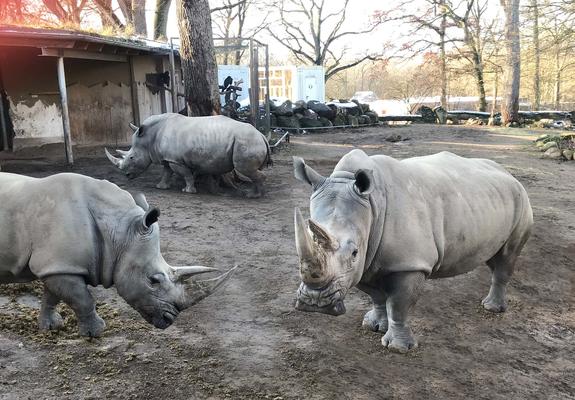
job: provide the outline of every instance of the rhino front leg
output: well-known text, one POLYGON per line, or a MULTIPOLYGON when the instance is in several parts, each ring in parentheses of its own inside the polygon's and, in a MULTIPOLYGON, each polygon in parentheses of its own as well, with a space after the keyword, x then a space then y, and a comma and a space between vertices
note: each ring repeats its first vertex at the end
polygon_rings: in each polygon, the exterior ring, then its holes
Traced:
POLYGON ((195 175, 193 171, 187 167, 174 163, 170 163, 169 165, 172 170, 177 174, 183 177, 187 185, 182 189, 183 192, 190 193, 197 193, 195 186, 195 175))
POLYGON ((58 330, 63 327, 64 323, 62 318, 60 314, 54 309, 60 301, 59 297, 53 295, 45 286, 43 296, 42 303, 38 319, 39 329, 42 330, 58 330))
POLYGON ((401 353, 405 353, 417 347, 417 343, 407 322, 408 314, 410 310, 416 302, 426 276, 421 272, 399 272, 391 274, 385 278, 384 289, 388 296, 387 301, 388 329, 382 340, 382 344, 390 349, 401 353))
POLYGON ((362 327, 365 329, 376 332, 386 332, 388 328, 388 318, 386 306, 387 295, 383 290, 360 284, 358 288, 366 293, 371 297, 373 304, 372 310, 368 311, 363 318, 362 327))
POLYGON ((163 170, 160 182, 156 185, 156 188, 161 189, 169 189, 170 185, 170 178, 172 177, 173 173, 173 172, 168 163, 163 163, 163 170))
POLYGON ((45 288, 56 298, 58 298, 70 306, 76 315, 78 322, 80 335, 91 337, 99 337, 102 332, 105 328, 105 323, 97 314, 95 308, 95 303, 88 289, 83 277, 74 275, 55 275, 44 278, 45 288))

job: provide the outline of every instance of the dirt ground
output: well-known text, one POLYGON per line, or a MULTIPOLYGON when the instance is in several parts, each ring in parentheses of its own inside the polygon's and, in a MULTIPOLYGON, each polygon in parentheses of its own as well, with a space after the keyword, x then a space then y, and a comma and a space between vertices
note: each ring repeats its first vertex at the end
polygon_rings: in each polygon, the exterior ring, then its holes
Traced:
MULTIPOLYGON (((238 262, 242 267, 226 288, 183 313, 172 327, 162 331, 146 324, 113 290, 95 289, 100 314, 109 326, 102 338, 89 341, 77 336, 74 316, 65 307, 66 329, 58 333, 37 333, 36 322, 40 284, 0 286, 0 400, 9 399, 407 399, 575 399, 575 163, 544 160, 529 144, 537 131, 422 125, 383 127, 292 137, 292 142, 274 155, 274 167, 266 170, 268 194, 260 200, 205 194, 189 195, 174 189, 167 191, 154 189, 162 171, 158 166, 130 182, 105 159, 102 149, 79 149, 73 171, 111 181, 128 190, 145 192, 150 204, 161 207, 161 241, 163 254, 170 264, 201 264, 226 268, 238 262), (448 150, 464 156, 489 158, 503 164, 527 187, 535 215, 535 230, 519 260, 509 291, 509 311, 503 315, 491 315, 479 306, 489 287, 489 271, 485 266, 459 277, 429 281, 412 315, 412 325, 421 347, 407 355, 393 354, 381 346, 381 334, 362 331, 361 320, 370 307, 369 297, 355 289, 346 297, 347 314, 338 317, 297 312, 292 307, 299 282, 293 228, 293 208, 298 205, 307 211, 310 189, 293 178, 290 156, 298 154, 321 173, 328 174, 341 156, 356 146, 371 154, 384 154, 402 158, 448 150), (391 143, 383 140, 394 133, 410 140, 391 143)), ((61 155, 61 149, 48 148, 38 157, 38 150, 1 163, 3 170, 40 177, 69 170, 54 154, 61 155)))

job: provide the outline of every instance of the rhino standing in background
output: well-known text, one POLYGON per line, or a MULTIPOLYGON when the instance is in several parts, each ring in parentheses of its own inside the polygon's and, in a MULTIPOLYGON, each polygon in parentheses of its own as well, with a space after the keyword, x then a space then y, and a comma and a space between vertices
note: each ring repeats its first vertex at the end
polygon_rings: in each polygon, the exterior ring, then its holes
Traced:
POLYGON ((409 310, 414 304, 426 278, 450 277, 468 272, 480 264, 487 263, 492 272, 491 288, 482 305, 491 312, 503 312, 506 308, 505 292, 517 258, 529 236, 533 223, 532 211, 526 191, 515 178, 495 162, 483 159, 466 159, 448 152, 400 161, 383 155, 369 156, 357 149, 345 155, 338 163, 330 177, 324 177, 305 164, 301 158, 294 157, 295 177, 313 187, 310 203, 311 219, 304 221, 299 209, 295 209, 295 233, 302 282, 297 293, 296 308, 303 311, 313 311, 336 315, 345 314, 344 299, 347 291, 355 285, 373 299, 373 309, 364 316, 363 324, 368 330, 385 332, 382 344, 401 353, 417 346, 407 320, 409 310))
POLYGON ((78 320, 80 335, 98 337, 105 327, 104 321, 97 315, 94 301, 86 285, 108 287, 115 286, 119 294, 151 324, 162 329, 169 327, 181 311, 191 306, 210 294, 230 277, 232 270, 211 280, 183 282, 192 275, 215 271, 215 269, 201 266, 173 267, 167 264, 160 252, 159 228, 157 222, 160 210, 149 207, 143 195, 132 196, 112 183, 76 174, 64 173, 40 179, 7 173, 0 174, 0 283, 28 282, 40 278, 44 283, 44 293, 39 318, 40 329, 59 329, 64 323, 54 307, 62 300, 72 308, 78 320))
POLYGON ((265 175, 260 171, 264 166, 271 163, 269 144, 263 135, 255 128, 249 124, 233 120, 224 116, 188 117, 177 114, 170 113, 148 117, 139 128, 130 124, 135 131, 132 137, 132 148, 128 151, 117 150, 121 157, 114 157, 105 149, 108 159, 131 179, 139 175, 153 163, 164 165, 164 170, 161 180, 156 187, 160 189, 169 189, 169 180, 174 172, 184 178, 186 182, 183 192, 196 193, 195 178, 200 175, 220 176, 234 171, 241 180, 254 182, 254 191, 248 194, 249 198, 263 196, 265 175))

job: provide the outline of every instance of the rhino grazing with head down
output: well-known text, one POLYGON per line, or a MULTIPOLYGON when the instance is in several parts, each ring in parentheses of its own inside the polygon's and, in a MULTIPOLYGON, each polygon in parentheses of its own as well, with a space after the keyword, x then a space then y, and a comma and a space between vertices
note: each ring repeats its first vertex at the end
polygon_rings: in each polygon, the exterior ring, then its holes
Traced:
POLYGON ((370 296, 373 302, 373 309, 364 315, 363 326, 367 329, 384 332, 382 344, 395 351, 406 352, 418 345, 408 324, 408 315, 426 278, 450 277, 468 272, 480 264, 487 263, 492 272, 491 289, 482 304, 488 311, 501 312, 506 310, 506 287, 512 274, 516 260, 529 236, 533 223, 532 211, 526 191, 515 178, 495 162, 483 159, 466 159, 448 152, 399 161, 384 155, 368 156, 362 150, 353 150, 341 159, 329 177, 322 177, 300 158, 294 157, 295 177, 313 187, 310 204, 311 219, 304 220, 299 209, 295 209, 295 234, 302 282, 297 292, 296 309, 338 315, 345 313, 344 298, 349 288, 356 286, 370 296))
POLYGON ((137 177, 152 164, 162 164, 164 168, 161 180, 156 187, 160 189, 168 189, 171 176, 175 173, 183 177, 187 183, 183 192, 196 193, 195 180, 200 175, 221 176, 234 171, 240 179, 253 183, 253 192, 248 193, 249 198, 263 196, 265 175, 260 171, 265 165, 271 163, 269 144, 264 136, 252 125, 234 120, 224 116, 188 117, 177 114, 168 113, 147 118, 140 127, 129 124, 135 132, 132 137, 132 148, 128 151, 117 150, 121 157, 115 157, 105 149, 108 159, 131 179, 137 177))
POLYGON ((164 329, 171 325, 180 312, 205 298, 229 278, 233 270, 209 280, 184 282, 192 275, 215 271, 216 269, 200 266, 173 267, 167 264, 160 252, 159 226, 157 222, 160 210, 148 206, 143 194, 134 197, 110 182, 70 173, 59 174, 40 179, 7 173, 0 174, 0 283, 28 282, 40 278, 44 283, 44 292, 39 318, 40 329, 59 329, 64 323, 55 308, 61 300, 69 305, 76 314, 81 336, 98 337, 105 327, 104 321, 97 315, 94 301, 86 285, 108 287, 115 286, 119 294, 149 322, 158 328, 164 329))

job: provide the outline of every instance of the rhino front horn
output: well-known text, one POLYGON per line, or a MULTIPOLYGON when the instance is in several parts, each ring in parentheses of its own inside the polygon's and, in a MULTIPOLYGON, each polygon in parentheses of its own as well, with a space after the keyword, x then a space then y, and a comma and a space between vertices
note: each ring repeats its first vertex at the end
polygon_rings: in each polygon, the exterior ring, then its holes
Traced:
POLYGON ((197 303, 214 292, 218 288, 221 286, 231 277, 238 266, 236 265, 225 273, 215 278, 207 280, 197 281, 191 281, 186 283, 186 294, 183 308, 187 308, 197 303))
POLYGON ((117 167, 121 169, 123 160, 119 158, 114 156, 109 152, 107 148, 105 148, 105 152, 108 159, 117 167))
POLYGON ((314 256, 313 240, 307 228, 300 210, 296 206, 294 216, 295 234, 295 238, 297 250, 300 260, 304 260, 309 261, 313 260, 314 256))

